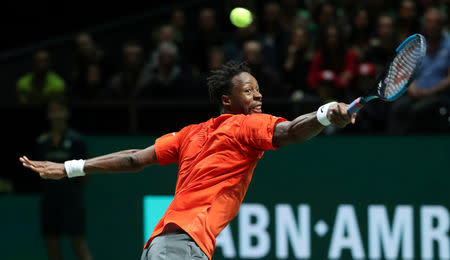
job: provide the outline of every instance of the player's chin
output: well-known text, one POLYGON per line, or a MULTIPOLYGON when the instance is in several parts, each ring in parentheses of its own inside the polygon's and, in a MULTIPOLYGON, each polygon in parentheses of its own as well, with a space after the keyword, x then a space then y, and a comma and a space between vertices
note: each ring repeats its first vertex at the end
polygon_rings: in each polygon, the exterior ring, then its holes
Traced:
POLYGON ((260 109, 251 109, 249 112, 249 114, 260 113, 262 113, 262 110, 260 109))
POLYGON ((261 105, 257 105, 257 106, 252 107, 249 109, 250 113, 262 113, 262 107, 261 105))

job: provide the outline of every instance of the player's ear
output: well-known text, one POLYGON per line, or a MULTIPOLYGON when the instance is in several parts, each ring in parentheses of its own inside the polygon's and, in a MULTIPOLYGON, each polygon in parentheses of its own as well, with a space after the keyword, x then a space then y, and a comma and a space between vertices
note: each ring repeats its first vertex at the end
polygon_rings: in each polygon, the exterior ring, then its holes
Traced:
POLYGON ((221 104, 222 102, 223 107, 227 108, 231 106, 231 100, 230 96, 226 95, 222 95, 221 100, 221 104))

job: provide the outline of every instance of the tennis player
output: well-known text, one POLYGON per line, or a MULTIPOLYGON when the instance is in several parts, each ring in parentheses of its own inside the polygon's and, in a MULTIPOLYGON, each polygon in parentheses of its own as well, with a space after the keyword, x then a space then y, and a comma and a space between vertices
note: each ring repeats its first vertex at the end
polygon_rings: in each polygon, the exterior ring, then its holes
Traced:
POLYGON ((332 124, 341 128, 355 121, 355 113, 351 118, 347 113, 346 104, 334 102, 323 105, 315 112, 299 116, 292 121, 262 113, 262 98, 257 81, 251 74, 246 64, 231 61, 218 70, 212 72, 207 83, 212 101, 219 104, 221 115, 202 123, 186 126, 178 132, 169 133, 157 139, 154 145, 142 150, 127 150, 101 156, 86 160, 70 160, 63 163, 57 163, 46 161, 33 161, 24 156, 19 159, 24 166, 37 172, 44 179, 55 179, 70 178, 92 173, 107 173, 136 172, 146 166, 156 164, 165 165, 179 163, 179 170, 174 199, 159 222, 145 245, 141 259, 149 260, 172 259, 211 259, 215 248, 216 237, 237 214, 249 185, 255 167, 265 150, 279 148, 286 145, 305 141, 317 135, 328 125, 332 124))

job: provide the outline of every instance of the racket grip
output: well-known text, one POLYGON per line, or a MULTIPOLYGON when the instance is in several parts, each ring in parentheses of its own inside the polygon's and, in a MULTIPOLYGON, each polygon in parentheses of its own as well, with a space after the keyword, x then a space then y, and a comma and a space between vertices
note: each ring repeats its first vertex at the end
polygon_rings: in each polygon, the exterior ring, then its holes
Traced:
POLYGON ((365 105, 361 104, 361 97, 360 97, 356 99, 347 107, 347 112, 350 116, 351 115, 359 111, 359 110, 365 105))

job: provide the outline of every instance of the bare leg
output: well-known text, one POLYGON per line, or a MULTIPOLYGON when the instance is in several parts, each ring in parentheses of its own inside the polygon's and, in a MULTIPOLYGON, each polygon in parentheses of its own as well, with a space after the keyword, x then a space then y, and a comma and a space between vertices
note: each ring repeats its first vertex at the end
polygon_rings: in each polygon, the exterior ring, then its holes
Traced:
POLYGON ((48 256, 49 260, 62 260, 62 253, 61 242, 61 238, 56 236, 46 236, 45 239, 47 251, 48 256))
POLYGON ((88 248, 87 242, 85 238, 83 237, 70 237, 72 247, 76 255, 79 260, 91 260, 92 258, 92 256, 88 248))

